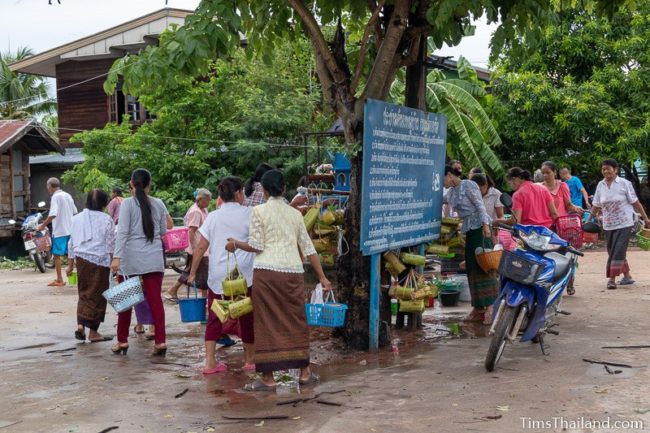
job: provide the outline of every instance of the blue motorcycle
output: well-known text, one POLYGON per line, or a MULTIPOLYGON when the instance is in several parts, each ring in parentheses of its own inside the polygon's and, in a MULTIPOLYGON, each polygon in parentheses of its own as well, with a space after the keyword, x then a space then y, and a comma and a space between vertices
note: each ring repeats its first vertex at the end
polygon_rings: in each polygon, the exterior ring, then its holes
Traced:
POLYGON ((560 312, 559 305, 563 293, 575 275, 578 256, 584 256, 566 241, 544 226, 506 225, 502 223, 498 226, 512 232, 515 238, 519 239, 524 246, 511 251, 504 251, 499 267, 500 281, 500 292, 494 304, 493 323, 489 332, 492 338, 485 361, 485 368, 489 371, 493 371, 503 353, 507 343, 513 343, 521 333, 520 342, 528 341, 539 342, 543 352, 544 348, 543 338, 546 333, 559 334, 551 329, 554 317, 560 312))

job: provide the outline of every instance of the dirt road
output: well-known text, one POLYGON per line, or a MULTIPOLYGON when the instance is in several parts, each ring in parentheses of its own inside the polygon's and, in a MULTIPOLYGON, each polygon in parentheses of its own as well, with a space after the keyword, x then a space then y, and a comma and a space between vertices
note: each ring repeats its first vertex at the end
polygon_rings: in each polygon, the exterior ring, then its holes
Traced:
MULTIPOLYGON (((427 311, 426 330, 415 335, 396 334, 403 342, 397 355, 387 351, 377 354, 343 353, 333 359, 326 351, 332 346, 324 340, 313 342, 315 368, 322 376, 322 384, 312 388, 282 387, 274 395, 239 391, 248 378, 240 369, 244 359, 240 344, 221 351, 230 366, 230 372, 205 378, 200 371, 203 354, 201 324, 180 324, 178 307, 166 305, 169 349, 166 360, 149 358, 151 342, 132 335, 128 357, 111 355, 110 342, 89 344, 74 340, 76 288, 47 288, 52 272, 42 275, 29 270, 0 272, 0 432, 101 432, 113 426, 116 433, 127 432, 332 432, 488 432, 563 431, 576 432, 641 431, 639 421, 650 430, 649 361, 650 349, 605 349, 601 346, 650 345, 648 332, 650 297, 650 253, 632 250, 629 258, 637 284, 612 291, 605 290, 603 272, 606 255, 603 251, 590 252, 582 259, 576 284, 577 294, 564 300, 564 309, 572 314, 560 317, 559 336, 548 336, 549 356, 543 356, 538 345, 519 343, 509 347, 494 373, 484 371, 483 362, 488 343, 484 329, 461 324, 461 336, 440 339, 434 335, 441 322, 458 321, 465 309, 427 311), (627 364, 635 368, 611 367, 583 362, 583 358, 627 364), (227 420, 223 416, 240 417, 285 416, 285 420, 227 420), (318 398, 293 404, 277 403, 314 397, 318 398)), ((102 328, 106 334, 115 334, 116 315, 111 312, 102 328)), ((172 274, 164 282, 171 285, 172 274)))

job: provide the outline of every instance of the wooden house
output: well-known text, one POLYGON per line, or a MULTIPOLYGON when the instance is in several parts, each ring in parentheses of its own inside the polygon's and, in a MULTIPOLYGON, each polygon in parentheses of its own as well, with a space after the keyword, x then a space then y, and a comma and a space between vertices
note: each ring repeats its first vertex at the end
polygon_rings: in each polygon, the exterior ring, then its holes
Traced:
POLYGON ((157 44, 159 35, 173 25, 183 26, 185 18, 193 11, 166 8, 95 34, 44 52, 10 65, 12 71, 55 78, 56 81, 60 144, 65 148, 70 146, 69 138, 78 132, 96 128, 102 128, 109 122, 120 123, 127 113, 130 117, 130 121, 136 126, 147 120, 150 116, 136 98, 122 93, 120 85, 113 95, 107 95, 102 88, 107 74, 115 60, 129 54, 136 54, 148 45, 157 44))
POLYGON ((0 120, 0 238, 11 236, 13 232, 12 226, 8 224, 8 220, 26 216, 32 207, 30 188, 30 166, 29 159, 31 155, 40 155, 55 152, 64 153, 64 149, 41 127, 36 123, 30 120, 0 120))

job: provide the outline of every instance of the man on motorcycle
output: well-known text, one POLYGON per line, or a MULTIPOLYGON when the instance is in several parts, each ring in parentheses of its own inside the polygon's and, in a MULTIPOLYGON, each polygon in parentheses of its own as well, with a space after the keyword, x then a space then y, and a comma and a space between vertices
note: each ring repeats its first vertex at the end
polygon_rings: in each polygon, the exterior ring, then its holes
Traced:
POLYGON ((65 286, 62 275, 61 256, 67 255, 68 251, 68 244, 72 222, 72 217, 77 213, 77 209, 70 194, 62 190, 59 179, 53 177, 47 180, 46 186, 48 191, 52 196, 48 216, 44 222, 38 226, 37 230, 44 230, 51 222, 53 227, 52 238, 52 252, 57 276, 56 280, 49 283, 48 286, 65 286))

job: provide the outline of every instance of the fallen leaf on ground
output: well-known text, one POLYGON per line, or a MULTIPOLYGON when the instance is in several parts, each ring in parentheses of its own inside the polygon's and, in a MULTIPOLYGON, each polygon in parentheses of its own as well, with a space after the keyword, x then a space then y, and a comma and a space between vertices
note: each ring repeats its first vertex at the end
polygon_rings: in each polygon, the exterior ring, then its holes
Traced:
POLYGON ((650 412, 650 409, 635 409, 634 412, 638 414, 642 414, 642 415, 647 413, 650 412))
POLYGON ((182 378, 189 378, 193 377, 193 375, 189 373, 182 372, 177 374, 177 377, 182 378))
POLYGON ((609 389, 605 388, 604 389, 596 391, 594 391, 598 394, 607 394, 609 389))
POLYGON ((207 430, 207 432, 215 432, 215 429, 211 427, 210 426, 207 430))
POLYGON ((506 412, 510 410, 510 407, 507 405, 503 405, 505 406, 497 406, 496 409, 498 411, 502 411, 506 412))
POLYGON ((170 419, 174 418, 174 415, 170 414, 167 414, 165 415, 164 416, 165 419, 170 419))
POLYGON ((293 420, 298 420, 302 418, 300 416, 296 416, 291 418, 293 420))
POLYGON ((264 426, 264 422, 265 423, 263 419, 261 422, 260 420, 260 423, 255 424, 256 427, 260 427, 264 426))
POLYGON ((457 407, 458 405, 458 403, 452 403, 452 406, 457 407))

